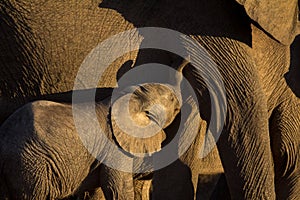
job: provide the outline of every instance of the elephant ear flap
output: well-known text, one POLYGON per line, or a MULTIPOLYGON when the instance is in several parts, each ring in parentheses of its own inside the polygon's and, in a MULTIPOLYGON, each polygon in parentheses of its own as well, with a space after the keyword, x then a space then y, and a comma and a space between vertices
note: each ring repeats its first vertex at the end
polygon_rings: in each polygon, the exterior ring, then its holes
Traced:
POLYGON ((298 9, 297 0, 235 0, 239 3, 244 6, 246 12, 250 18, 258 23, 264 30, 270 34, 277 40, 281 43, 286 45, 290 45, 294 39, 297 34, 299 34, 298 9))
POLYGON ((135 111, 129 110, 129 104, 132 94, 126 94, 118 99, 112 104, 111 113, 111 124, 115 141, 116 141, 121 148, 129 153, 138 155, 139 154, 146 154, 150 155, 155 152, 159 151, 161 148, 161 144, 165 139, 165 133, 160 127, 155 124, 145 125, 139 125, 136 120, 142 120, 141 116, 137 119, 133 119, 131 115, 137 112, 142 113, 139 111, 135 111), (156 133, 152 135, 152 133, 156 133))

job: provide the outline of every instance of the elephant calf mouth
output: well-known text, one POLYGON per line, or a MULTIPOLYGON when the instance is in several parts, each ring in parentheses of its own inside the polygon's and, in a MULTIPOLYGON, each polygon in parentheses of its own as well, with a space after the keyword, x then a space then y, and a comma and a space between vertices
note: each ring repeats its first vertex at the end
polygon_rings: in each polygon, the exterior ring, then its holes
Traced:
POLYGON ((122 149, 131 154, 141 156, 141 154, 150 155, 161 150, 161 144, 165 139, 165 134, 163 130, 160 131, 154 135, 150 137, 142 138, 135 137, 126 133, 118 127, 117 123, 113 120, 112 121, 112 125, 114 130, 113 133, 115 137, 116 141, 122 149))
POLYGON ((165 117, 162 117, 163 114, 164 116, 164 113, 161 113, 161 115, 154 113, 156 112, 146 111, 146 116, 149 117, 150 120, 152 121, 162 129, 164 128, 165 124, 165 117))

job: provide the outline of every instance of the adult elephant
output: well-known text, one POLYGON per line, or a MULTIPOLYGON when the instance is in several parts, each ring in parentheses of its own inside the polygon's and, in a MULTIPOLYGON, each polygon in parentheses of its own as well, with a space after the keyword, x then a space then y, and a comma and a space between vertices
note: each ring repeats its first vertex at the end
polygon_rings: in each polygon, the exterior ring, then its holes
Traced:
MULTIPOLYGON (((58 93, 71 90, 77 70, 87 53, 98 43, 113 34, 133 27, 152 26, 171 28, 191 36, 207 50, 217 64, 224 79, 228 103, 228 109, 225 127, 218 143, 220 153, 232 199, 251 198, 275 198, 275 191, 278 198, 296 197, 299 182, 297 165, 299 157, 297 153, 299 144, 299 115, 295 108, 298 104, 294 94, 287 85, 284 76, 289 66, 289 46, 297 32, 297 4, 296 0, 286 1, 237 1, 229 0, 225 2, 220 0, 204 1, 189 0, 185 1, 162 1, 158 2, 138 1, 83 1, 74 3, 42 1, 36 2, 24 2, 3 0, 0 4, 1 12, 1 45, 0 49, 2 57, 0 73, 1 81, 1 114, 3 120, 18 107, 30 99, 41 98, 46 94, 58 93), (273 160, 276 168, 274 176, 273 160), (112 9, 119 11, 122 16, 112 9), (68 77, 67 81, 62 77, 68 77)), ((197 90, 202 118, 209 123, 210 111, 206 106, 210 100, 204 83, 194 70, 185 70, 185 74, 197 90)), ((156 60, 170 64, 161 53, 158 59, 154 54, 144 56, 141 50, 137 64, 150 61, 156 60)), ((115 63, 107 72, 105 82, 113 82, 110 73, 119 65, 115 63)), ((125 55, 124 60, 131 59, 136 60, 136 51, 125 55)))
MULTIPOLYGON (((74 83, 77 72, 84 59, 93 48, 99 43, 113 35, 128 29, 134 28, 134 24, 124 19, 120 13, 111 9, 103 8, 99 5, 102 1, 91 1, 85 0, 76 2, 25 1, 21 2, 13 0, 5 0, 0 2, 0 44, 0 125, 11 114, 26 103, 33 100, 50 100, 70 103, 72 94, 70 92, 73 88, 74 83)), ((111 87, 116 85, 116 71, 126 60, 136 60, 137 52, 131 52, 117 59, 105 72, 98 86, 111 87)), ((140 15, 142 10, 138 6, 131 8, 132 12, 140 15)), ((105 90, 100 90, 100 100, 104 95, 106 96, 110 93, 105 90)), ((112 54, 113 49, 107 49, 107 54, 112 54)))
MULTIPOLYGON (((299 193, 300 184, 299 171, 299 145, 300 125, 299 100, 286 82, 285 75, 289 70, 290 60, 290 45, 299 31, 298 6, 297 1, 271 1, 263 0, 259 2, 250 0, 240 1, 222 1, 218 0, 206 1, 163 1, 152 3, 145 1, 130 1, 125 4, 121 1, 104 1, 99 6, 114 9, 121 13, 126 19, 137 27, 150 26, 174 29, 190 36, 206 49, 217 65, 219 70, 222 75, 226 91, 228 105, 226 121, 221 135, 218 141, 218 148, 232 199, 295 199, 299 193), (139 12, 133 12, 133 8, 140 7, 139 12)), ((193 193, 189 189, 190 185, 184 181, 178 186, 182 179, 178 178, 185 172, 187 177, 193 176, 193 170, 197 170, 197 158, 188 156, 180 159, 180 163, 185 163, 192 171, 192 175, 179 165, 169 166, 170 170, 162 169, 154 180, 153 193, 155 198, 181 199, 185 197, 193 197, 193 195, 186 196, 184 192, 193 193), (163 179, 167 175, 174 178, 170 180, 163 179), (178 192, 173 192, 175 187, 178 192), (182 169, 182 173, 177 173, 182 169)), ((186 69, 184 73, 196 89, 200 105, 201 117, 209 124, 211 114, 208 91, 204 81, 197 69, 191 70, 186 69)), ((173 55, 166 55, 162 56, 162 52, 145 55, 140 50, 137 65, 162 58, 169 65, 167 57, 172 61, 173 55)), ((187 49, 194 48, 186 44, 187 49)), ((199 55, 193 55, 196 61, 199 55)), ((197 176, 191 178, 197 181, 197 176)), ((194 153, 199 151, 194 148, 194 153)), ((204 62, 199 64, 205 66, 204 62)))

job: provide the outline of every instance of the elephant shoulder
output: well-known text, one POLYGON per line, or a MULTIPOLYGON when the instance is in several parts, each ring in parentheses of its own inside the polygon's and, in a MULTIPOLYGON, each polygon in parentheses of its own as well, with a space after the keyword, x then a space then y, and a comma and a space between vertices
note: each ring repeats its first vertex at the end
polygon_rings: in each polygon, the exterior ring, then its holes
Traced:
POLYGON ((62 124, 66 123, 70 123, 70 122, 72 118, 72 108, 70 104, 57 103, 57 102, 43 100, 39 100, 39 101, 30 102, 22 107, 19 112, 15 113, 21 120, 22 121, 23 120, 37 128, 41 126, 50 126, 59 127, 61 123, 62 124))
POLYGON ((67 124, 73 123, 71 122, 72 115, 72 110, 70 105, 48 101, 41 100, 28 103, 23 106, 17 110, 5 121, 1 127, 0 134, 3 140, 4 136, 9 138, 18 137, 18 139, 32 137, 39 134, 45 134, 45 131, 52 132, 56 131, 67 124))
POLYGON ((28 119, 30 124, 31 122, 36 135, 41 138, 47 138, 52 137, 56 138, 63 134, 66 135, 73 135, 75 128, 73 120, 72 105, 42 100, 44 101, 37 101, 30 103, 26 109, 28 109, 27 111, 32 113, 32 118, 28 119))
POLYGON ((41 121, 44 123, 50 122, 53 120, 65 119, 63 121, 67 120, 68 118, 72 118, 72 106, 69 104, 59 103, 51 101, 39 100, 41 101, 38 101, 32 102, 26 105, 25 106, 25 112, 31 112, 32 114, 32 119, 37 122, 37 121, 41 121))

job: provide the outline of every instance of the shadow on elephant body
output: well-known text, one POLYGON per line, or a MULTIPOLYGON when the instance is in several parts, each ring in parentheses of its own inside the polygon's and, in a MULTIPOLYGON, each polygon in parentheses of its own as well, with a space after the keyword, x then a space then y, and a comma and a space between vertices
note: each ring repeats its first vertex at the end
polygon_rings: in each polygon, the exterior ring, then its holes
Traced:
POLYGON ((177 160, 168 166, 159 170, 155 171, 152 182, 152 193, 151 195, 153 199, 167 199, 182 200, 180 199, 193 200, 194 198, 194 189, 193 184, 191 180, 191 169, 179 160, 177 160), (169 189, 170 187, 175 192, 170 192, 169 189), (164 177, 162 178, 158 178, 158 179, 155 177, 164 177))
MULTIPOLYGON (((110 88, 94 88, 78 90, 74 90, 63 92, 47 94, 41 95, 43 94, 35 94, 27 95, 26 97, 22 97, 22 102, 16 102, 12 99, 7 99, 6 96, 0 96, 0 104, 7 105, 4 107, 0 107, 0 111, 2 112, 0 119, 0 125, 8 118, 12 110, 15 111, 24 104, 27 103, 40 100, 52 101, 54 102, 71 104, 72 102, 73 95, 81 96, 80 102, 74 102, 77 103, 98 102, 103 100, 111 96, 115 88, 110 88), (94 98, 85 98, 85 96, 89 96, 94 93, 94 98), (6 113, 6 107, 11 109, 6 113)), ((133 62, 132 60, 128 60, 121 65, 116 73, 116 77, 117 81, 126 73, 130 70, 133 62)), ((6 91, 0 91, 4 93, 6 91)))
POLYGON ((291 89, 298 98, 300 98, 300 84, 298 80, 299 80, 300 74, 300 60, 299 56, 300 52, 300 35, 298 36, 297 36, 291 46, 291 61, 290 65, 289 72, 285 74, 285 78, 287 83, 291 89))
POLYGON ((108 8, 116 10, 123 15, 124 18, 131 22, 137 27, 142 27, 146 26, 153 27, 162 27, 176 30, 188 35, 197 35, 217 37, 225 37, 240 41, 251 46, 251 31, 250 24, 251 19, 259 23, 262 28, 278 41, 286 45, 290 45, 296 34, 299 34, 297 27, 300 23, 297 23, 297 6, 295 1, 292 3, 285 3, 278 1, 270 2, 266 0, 261 1, 258 5, 256 1, 248 0, 245 1, 237 0, 224 1, 214 0, 208 2, 203 0, 196 1, 192 0, 184 1, 172 1, 168 0, 160 1, 143 1, 133 0, 126 2, 119 0, 103 0, 99 5, 100 8, 108 8), (286 13, 282 13, 278 7, 291 11, 286 13), (290 34, 286 34, 285 30, 290 31, 290 34))
POLYGON ((226 180, 225 174, 223 173, 221 174, 203 174, 199 175, 198 188, 196 196, 197 196, 196 199, 203 200, 201 199, 218 200, 220 199, 225 200, 231 200, 230 195, 226 180))
POLYGON ((250 20, 244 11, 243 7, 239 4, 232 0, 226 2, 217 0, 207 1, 197 1, 193 0, 183 1, 169 1, 165 0, 161 1, 138 1, 138 0, 126 2, 127 1, 115 0, 111 1, 107 0, 103 0, 99 5, 100 8, 107 8, 117 10, 125 19, 134 24, 136 28, 143 27, 160 27, 175 30, 187 35, 195 35, 231 38, 242 42, 251 46, 251 35, 250 20))

